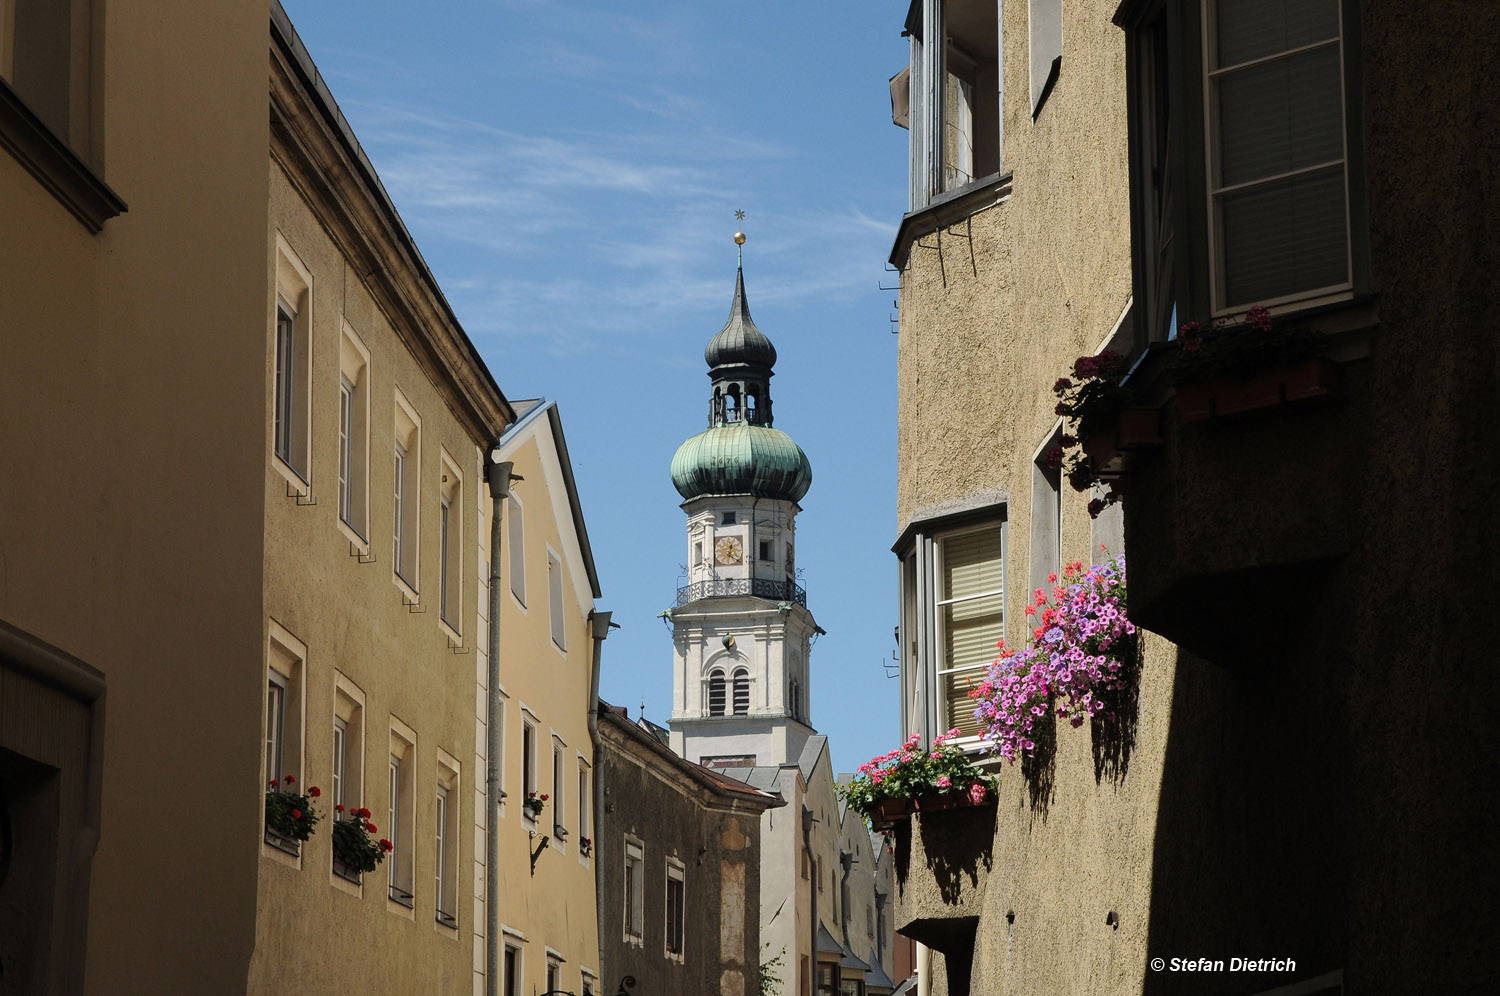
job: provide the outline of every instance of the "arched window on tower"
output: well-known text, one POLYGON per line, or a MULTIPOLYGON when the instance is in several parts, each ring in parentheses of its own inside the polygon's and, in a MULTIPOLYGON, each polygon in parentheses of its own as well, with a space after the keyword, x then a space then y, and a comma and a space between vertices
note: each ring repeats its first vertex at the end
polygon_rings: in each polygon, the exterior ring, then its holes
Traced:
POLYGON ((725 712, 725 676, 723 670, 715 668, 710 674, 708 685, 708 704, 710 716, 723 716, 725 712))
POLYGON ((741 417, 740 404, 740 393, 738 385, 731 385, 726 393, 726 421, 735 422, 741 417))
POLYGON ((793 719, 801 719, 800 696, 800 690, 798 681, 794 678, 790 680, 788 695, 788 710, 793 719))
POLYGON ((759 403, 759 387, 755 384, 748 384, 745 390, 745 419, 750 422, 755 420, 759 403))
POLYGON ((724 421, 722 393, 720 389, 715 388, 711 405, 711 424, 715 424, 724 421))
POLYGON ((750 700, 749 675, 746 668, 737 668, 733 676, 733 707, 735 715, 748 715, 750 700))

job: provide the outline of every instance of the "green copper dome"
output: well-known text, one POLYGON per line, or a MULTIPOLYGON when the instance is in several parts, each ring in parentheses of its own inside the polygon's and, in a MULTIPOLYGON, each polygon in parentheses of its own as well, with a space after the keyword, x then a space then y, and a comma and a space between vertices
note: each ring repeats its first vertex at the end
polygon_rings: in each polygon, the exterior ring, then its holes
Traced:
POLYGON ((785 433, 770 426, 740 422, 715 426, 688 439, 679 447, 671 463, 671 474, 674 485, 685 500, 711 495, 746 495, 763 498, 798 501, 809 491, 812 479, 810 463, 801 448, 785 433))

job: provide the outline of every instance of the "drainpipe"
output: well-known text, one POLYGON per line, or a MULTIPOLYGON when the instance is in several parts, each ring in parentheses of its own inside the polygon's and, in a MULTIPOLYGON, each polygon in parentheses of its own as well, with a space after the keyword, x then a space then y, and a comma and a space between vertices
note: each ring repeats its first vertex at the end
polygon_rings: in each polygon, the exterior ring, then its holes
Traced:
POLYGON ((840 861, 842 872, 839 897, 840 903, 840 927, 843 938, 844 946, 852 951, 849 940, 847 927, 848 913, 848 893, 847 882, 852 871, 853 855, 849 852, 840 850, 840 861))
POLYGON ((596 923, 597 937, 601 945, 605 932, 603 907, 598 903, 598 897, 603 895, 602 870, 600 860, 600 822, 603 809, 603 782, 602 755, 598 719, 602 645, 610 629, 620 627, 611 621, 612 612, 590 610, 590 619, 593 642, 593 655, 588 710, 588 727, 593 753, 592 807, 593 863, 596 892, 596 923))
POLYGON ((500 738, 498 706, 501 594, 501 571, 503 503, 510 493, 511 484, 524 479, 513 473, 513 462, 500 460, 499 441, 490 450, 486 470, 486 477, 492 501, 488 635, 487 757, 486 885, 485 890, 486 922, 486 996, 499 996, 498 830, 497 821, 500 798, 500 738))
POLYGON ((811 991, 816 992, 819 967, 817 938, 819 925, 818 903, 817 898, 821 881, 821 873, 822 869, 813 849, 811 835, 812 825, 816 820, 809 809, 803 808, 803 839, 811 870, 810 909, 811 916, 810 939, 810 951, 811 991))

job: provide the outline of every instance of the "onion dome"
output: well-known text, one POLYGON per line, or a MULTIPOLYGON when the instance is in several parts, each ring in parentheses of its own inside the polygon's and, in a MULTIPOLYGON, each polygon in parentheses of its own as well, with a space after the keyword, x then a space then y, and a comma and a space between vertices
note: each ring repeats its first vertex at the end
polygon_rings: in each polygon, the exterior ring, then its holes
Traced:
MULTIPOLYGON (((784 432, 774 428, 769 384, 777 354, 773 344, 752 322, 745 296, 743 269, 738 270, 729 319, 704 352, 712 385, 707 429, 682 443, 670 466, 674 485, 686 501, 705 496, 748 496, 797 501, 807 493, 812 479, 811 466, 803 450, 784 432)), ((737 233, 736 242, 742 244, 743 236, 737 233)))
POLYGON ((742 269, 737 272, 737 281, 729 317, 722 329, 709 343, 705 350, 705 359, 711 370, 736 365, 766 368, 772 367, 777 359, 775 347, 753 322, 749 312, 744 289, 743 273, 742 269))
POLYGON ((743 422, 714 426, 688 439, 679 447, 671 463, 671 474, 674 485, 685 500, 708 496, 729 496, 748 495, 752 497, 797 501, 807 493, 813 480, 810 462, 801 448, 783 430, 743 422))

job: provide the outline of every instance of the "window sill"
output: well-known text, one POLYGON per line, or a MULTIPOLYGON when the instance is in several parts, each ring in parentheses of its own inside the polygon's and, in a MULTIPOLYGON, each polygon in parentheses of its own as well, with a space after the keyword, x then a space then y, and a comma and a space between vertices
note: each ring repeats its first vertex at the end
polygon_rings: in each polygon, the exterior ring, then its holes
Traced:
POLYGON ((435 924, 456 936, 459 924, 455 916, 440 910, 435 913, 435 924))
POLYGON ((448 639, 451 647, 455 646, 459 647, 463 647, 463 637, 456 627, 439 613, 439 626, 440 630, 448 639))
POLYGON ((409 606, 420 604, 420 593, 397 571, 393 571, 392 578, 393 582, 403 596, 403 602, 409 606))
POLYGON ((357 550, 362 563, 367 561, 363 558, 368 558, 370 554, 370 544, 368 539, 355 527, 340 516, 337 520, 337 525, 340 531, 350 543, 353 548, 357 550))
POLYGON ((408 919, 414 919, 414 899, 413 895, 395 886, 388 886, 388 893, 387 910, 408 919))
POLYGON ((272 449, 272 465, 276 470, 287 482, 289 489, 288 497, 306 498, 311 495, 311 485, 309 480, 298 470, 286 461, 272 449))
POLYGON ((100 232, 105 221, 128 210, 123 200, 48 127, 43 123, 4 80, 0 80, 0 142, 29 173, 92 233, 100 232))
POLYGON ((921 237, 968 218, 977 213, 998 203, 1011 193, 1012 173, 1006 172, 981 178, 963 186, 935 196, 926 207, 906 214, 901 221, 889 258, 890 263, 898 269, 905 270, 912 245, 921 237))

